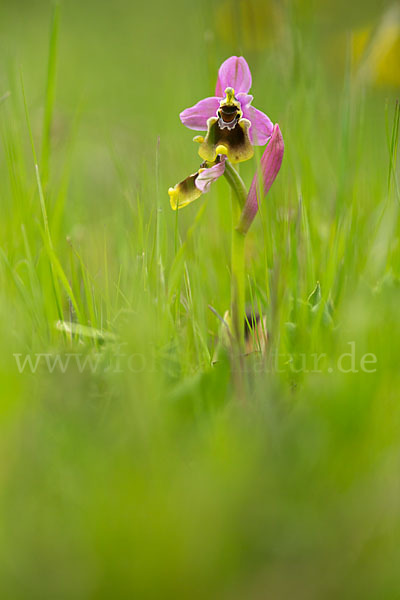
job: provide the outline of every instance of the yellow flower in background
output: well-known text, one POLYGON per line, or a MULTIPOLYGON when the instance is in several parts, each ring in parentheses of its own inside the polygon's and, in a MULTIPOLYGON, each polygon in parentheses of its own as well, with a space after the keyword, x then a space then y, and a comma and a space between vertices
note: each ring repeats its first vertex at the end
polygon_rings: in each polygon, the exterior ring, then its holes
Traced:
POLYGON ((353 41, 353 58, 361 80, 380 86, 392 86, 396 87, 400 86, 400 6, 396 3, 385 12, 375 28, 371 26, 354 32, 353 41))
POLYGON ((322 48, 327 64, 327 68, 339 77, 342 77, 345 66, 350 34, 354 73, 358 80, 374 85, 396 87, 400 86, 400 0, 391 3, 385 0, 378 3, 374 0, 358 0, 352 3, 347 0, 319 0, 315 2, 308 0, 291 0, 287 3, 283 0, 221 0, 214 4, 214 20, 216 36, 226 44, 256 53, 265 53, 269 48, 276 46, 290 60, 295 51, 290 33, 293 23, 301 28, 318 28, 321 34, 322 48))

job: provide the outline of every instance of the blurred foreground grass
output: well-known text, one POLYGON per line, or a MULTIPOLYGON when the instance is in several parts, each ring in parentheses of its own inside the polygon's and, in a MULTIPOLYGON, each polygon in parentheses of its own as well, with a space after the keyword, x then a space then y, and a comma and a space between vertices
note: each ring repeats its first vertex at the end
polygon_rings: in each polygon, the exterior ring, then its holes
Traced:
MULTIPOLYGON (((399 303, 400 298, 399 192, 397 155, 398 5, 385 3, 227 1, 196 3, 64 2, 49 36, 50 3, 3 2, 0 24, 0 181, 2 216, 0 223, 0 389, 1 409, 0 582, 2 599, 122 598, 280 598, 397 598, 399 589, 400 507, 399 303), (255 104, 281 126, 286 145, 283 168, 254 225, 248 243, 248 302, 264 310, 270 335, 268 357, 247 357, 244 391, 238 392, 227 356, 212 365, 220 324, 208 305, 223 315, 229 304, 230 199, 227 184, 221 180, 207 196, 177 215, 170 211, 166 189, 199 167, 191 133, 179 123, 178 112, 213 91, 219 63, 231 54, 244 54, 252 69, 255 104), (36 174, 29 126, 39 167, 36 174)), ((240 170, 249 184, 256 164, 254 159, 240 170)))

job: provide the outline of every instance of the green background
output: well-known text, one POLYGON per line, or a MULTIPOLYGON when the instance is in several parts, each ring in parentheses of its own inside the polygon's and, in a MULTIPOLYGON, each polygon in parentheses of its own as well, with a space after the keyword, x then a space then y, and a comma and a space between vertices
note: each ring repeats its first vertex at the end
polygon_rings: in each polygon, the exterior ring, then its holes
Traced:
MULTIPOLYGON (((397 598, 399 588, 400 498, 399 314, 400 292, 399 194, 397 161, 400 24, 398 4, 385 2, 230 0, 195 2, 63 1, 56 12, 49 1, 2 0, 0 11, 0 457, 0 587, 4 599, 156 598, 277 599, 397 598), (230 55, 244 55, 252 72, 254 105, 279 123, 286 144, 282 169, 249 233, 246 250, 248 305, 264 313, 269 334, 267 358, 256 352, 246 357, 243 377, 218 343, 221 323, 207 305, 223 316, 230 303, 231 205, 229 187, 223 179, 195 203, 176 214, 169 208, 168 188, 198 169, 200 162, 192 133, 181 125, 178 112, 213 93, 219 65, 230 55), (19 369, 15 354, 40 360, 36 369, 19 369), (59 321, 75 324, 74 335, 60 331, 59 321), (373 354, 377 362, 362 370, 363 355, 373 354), (317 370, 312 355, 324 355, 317 370), (345 356, 354 348, 355 366, 345 356)), ((249 186, 262 148, 240 170, 249 186)))

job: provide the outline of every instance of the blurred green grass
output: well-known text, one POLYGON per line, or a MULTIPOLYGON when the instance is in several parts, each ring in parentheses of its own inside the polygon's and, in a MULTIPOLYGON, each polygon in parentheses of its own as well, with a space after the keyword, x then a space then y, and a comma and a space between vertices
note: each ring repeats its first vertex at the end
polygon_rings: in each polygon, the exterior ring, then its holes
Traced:
MULTIPOLYGON (((395 161, 397 84, 400 71, 395 52, 400 38, 396 4, 387 3, 221 1, 200 3, 71 2, 60 4, 58 44, 49 51, 56 67, 54 104, 47 82, 52 4, 22 1, 2 3, 0 25, 0 181, 2 216, 0 220, 0 397, 1 403, 0 584, 3 598, 249 598, 396 598, 399 590, 399 432, 400 270, 398 165, 395 161), (244 394, 237 394, 235 375, 224 355, 212 366, 220 325, 208 304, 223 315, 230 302, 229 258, 231 221, 229 191, 223 180, 206 196, 177 215, 170 210, 166 189, 199 167, 192 134, 179 123, 178 112, 212 92, 219 64, 231 54, 244 55, 252 69, 254 104, 280 124, 286 144, 283 167, 252 228, 247 244, 248 299, 265 310, 270 338, 267 362, 256 356, 247 358, 244 394), (44 223, 22 92, 22 78, 49 228, 44 223), (32 356, 43 355, 35 373, 19 372, 15 354, 32 356), (358 372, 341 372, 337 363, 353 342, 358 372), (41 159, 46 152, 46 103, 52 118, 47 172, 41 159), (377 356, 376 372, 362 372, 359 361, 367 353, 377 356), (320 281, 322 299, 314 310, 306 300, 320 281), (59 319, 77 324, 78 334, 65 333, 55 326, 59 319), (312 373, 314 354, 325 354, 319 373, 312 373), (52 360, 67 360, 72 357, 64 374, 52 360), (98 364, 93 370, 74 359, 98 364)), ((249 184, 256 163, 253 159, 240 170, 249 184)))

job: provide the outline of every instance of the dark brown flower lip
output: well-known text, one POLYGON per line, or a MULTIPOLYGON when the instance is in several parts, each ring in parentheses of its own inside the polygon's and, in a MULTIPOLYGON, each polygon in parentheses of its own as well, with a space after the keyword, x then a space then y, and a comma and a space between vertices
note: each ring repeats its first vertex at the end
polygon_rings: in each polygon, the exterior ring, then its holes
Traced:
POLYGON ((250 122, 245 119, 236 118, 232 123, 223 123, 219 117, 211 117, 208 122, 208 131, 205 140, 201 136, 198 140, 200 143, 199 155, 205 160, 213 162, 218 154, 225 154, 231 162, 235 163, 252 158, 254 151, 248 136, 248 130, 250 126, 250 122))

